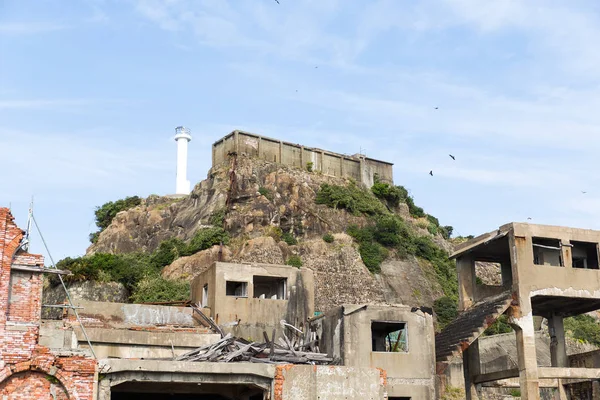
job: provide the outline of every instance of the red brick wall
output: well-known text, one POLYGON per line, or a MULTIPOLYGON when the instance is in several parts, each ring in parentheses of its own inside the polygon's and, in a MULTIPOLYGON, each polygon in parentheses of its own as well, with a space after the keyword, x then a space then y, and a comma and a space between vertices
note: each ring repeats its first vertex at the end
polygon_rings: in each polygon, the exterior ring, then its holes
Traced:
POLYGON ((80 356, 74 357, 57 357, 47 348, 38 345, 41 311, 42 273, 11 270, 12 264, 43 267, 43 256, 17 252, 23 233, 16 225, 8 209, 0 207, 0 399, 35 399, 62 400, 66 399, 89 400, 93 399, 93 389, 96 376, 96 360, 80 356))
POLYGON ((43 373, 31 372, 20 373, 12 376, 0 384, 0 398, 8 400, 68 400, 66 392, 63 386, 53 377, 43 373))

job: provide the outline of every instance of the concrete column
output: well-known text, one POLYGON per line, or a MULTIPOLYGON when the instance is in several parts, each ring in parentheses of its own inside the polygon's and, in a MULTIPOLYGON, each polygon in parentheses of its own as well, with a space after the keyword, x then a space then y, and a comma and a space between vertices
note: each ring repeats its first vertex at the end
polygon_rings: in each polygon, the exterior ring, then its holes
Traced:
POLYGON ((466 400, 478 400, 479 398, 477 391, 476 386, 473 382, 474 377, 481 374, 481 369, 479 347, 479 343, 476 339, 463 353, 463 371, 465 383, 465 388, 466 400))
POLYGON ((557 386, 558 390, 559 400, 569 400, 567 393, 563 384, 563 382, 561 379, 557 379, 557 386))
POLYGON ((258 139, 257 149, 258 155, 259 158, 266 159, 262 156, 264 156, 261 152, 261 145, 262 139, 260 136, 258 139))
POLYGON ((474 260, 470 254, 466 254, 456 259, 458 278, 459 300, 459 311, 465 310, 472 306, 474 301, 475 281, 475 267, 474 260))
POLYGON ((239 154, 239 147, 240 149, 239 142, 239 133, 240 132, 236 131, 234 133, 234 150, 236 154, 239 154))
POLYGON ((300 160, 301 165, 300 168, 302 169, 306 169, 306 163, 304 157, 305 159, 304 152, 304 146, 301 146, 300 149, 301 153, 300 160))
POLYGON ((344 159, 344 157, 341 157, 340 160, 340 176, 343 177, 345 176, 344 159))
POLYGON ((282 159, 283 149, 283 142, 281 141, 279 141, 279 163, 283 163, 283 157, 282 159))
POLYGON ((516 326, 516 335, 518 356, 519 376, 521 395, 521 400, 539 400, 539 383, 536 351, 535 346, 535 336, 533 328, 533 318, 530 314, 518 319, 518 326, 516 326))
POLYGON ((592 380, 592 399, 595 400, 600 400, 600 383, 598 380, 594 380, 593 382, 592 380))
POLYGON ((569 246, 571 241, 563 239, 561 241, 562 246, 561 247, 561 255, 563 262, 563 266, 566 268, 572 268, 572 248, 569 246))
POLYGON ((565 337, 563 321, 563 316, 552 314, 548 320, 550 337, 551 367, 559 367, 568 368, 569 366, 566 350, 565 337))

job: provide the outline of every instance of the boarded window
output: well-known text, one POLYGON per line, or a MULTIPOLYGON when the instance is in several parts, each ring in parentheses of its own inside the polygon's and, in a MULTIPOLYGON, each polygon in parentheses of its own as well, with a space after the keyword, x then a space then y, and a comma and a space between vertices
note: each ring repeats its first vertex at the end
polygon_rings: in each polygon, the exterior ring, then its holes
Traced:
POLYGON ((226 281, 226 295, 228 296, 243 297, 247 297, 247 286, 248 286, 247 282, 226 281))
POLYGON ((372 351, 377 352, 404 352, 408 351, 407 334, 407 326, 405 322, 389 321, 372 321, 371 327, 372 341, 372 351))
POLYGON ((263 299, 284 300, 286 299, 287 285, 287 278, 264 276, 253 276, 253 297, 263 299))
POLYGON ((572 264, 573 268, 592 269, 599 269, 598 256, 598 247, 597 243, 579 242, 575 241, 571 241, 572 249, 572 264))
POLYGON ((538 265, 555 266, 561 267, 564 265, 562 258, 561 243, 559 239, 539 238, 534 237, 532 240, 533 244, 534 264, 538 265))

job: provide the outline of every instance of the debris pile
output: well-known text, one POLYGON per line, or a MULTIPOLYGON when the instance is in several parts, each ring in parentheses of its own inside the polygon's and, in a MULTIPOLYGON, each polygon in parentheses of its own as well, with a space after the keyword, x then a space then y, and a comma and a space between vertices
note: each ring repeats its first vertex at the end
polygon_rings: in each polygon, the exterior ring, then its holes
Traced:
MULTIPOLYGON (((212 344, 203 346, 176 357, 175 360, 180 361, 203 362, 226 362, 247 361, 255 363, 284 364, 302 364, 323 365, 334 364, 334 359, 318 351, 317 340, 304 340, 305 335, 300 330, 284 321, 280 321, 283 329, 282 336, 275 343, 275 329, 270 340, 266 332, 262 332, 266 342, 251 342, 227 334, 218 341, 212 344), (294 334, 291 341, 285 334, 286 327, 291 329, 294 334)), ((309 339, 313 339, 314 333, 305 336, 309 339)))

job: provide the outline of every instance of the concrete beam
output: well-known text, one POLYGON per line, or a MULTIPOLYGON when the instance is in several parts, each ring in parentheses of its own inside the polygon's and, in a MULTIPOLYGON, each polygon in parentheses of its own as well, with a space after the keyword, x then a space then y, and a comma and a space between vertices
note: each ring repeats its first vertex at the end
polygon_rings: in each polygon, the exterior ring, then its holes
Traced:
POLYGON ((600 368, 571 368, 539 367, 538 370, 538 374, 539 378, 552 379, 600 379, 600 368))
POLYGON ((519 377, 519 371, 518 367, 513 369, 499 371, 491 373, 481 374, 473 377, 473 382, 477 384, 496 381, 511 378, 519 377))

